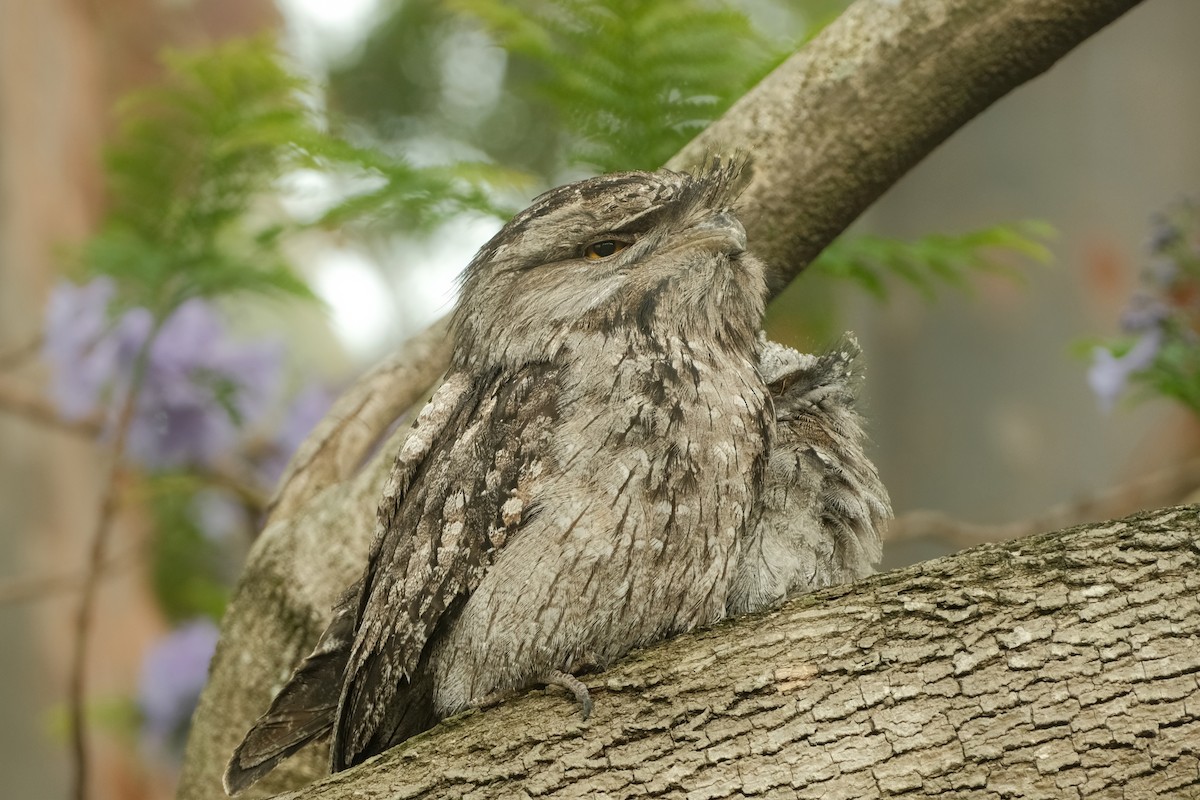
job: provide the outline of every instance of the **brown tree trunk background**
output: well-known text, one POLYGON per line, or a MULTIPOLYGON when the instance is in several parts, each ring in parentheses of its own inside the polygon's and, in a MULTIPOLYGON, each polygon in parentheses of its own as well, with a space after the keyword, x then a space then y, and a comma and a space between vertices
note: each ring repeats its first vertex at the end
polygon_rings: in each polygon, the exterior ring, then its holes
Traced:
MULTIPOLYGON (((94 232, 105 205, 101 160, 103 140, 115 124, 111 109, 118 97, 159 77, 158 53, 166 46, 184 47, 263 31, 278 22, 277 10, 268 0, 209 0, 203 3, 167 3, 151 0, 0 0, 0 354, 28 345, 41 330, 46 296, 61 275, 68 251, 94 232)), ((80 436, 30 425, 25 419, 0 413, 0 580, 19 580, 28 575, 68 576, 67 584, 79 582, 71 572, 82 568, 99 492, 95 445, 80 436)), ((0 769, 5 797, 58 797, 65 789, 67 753, 56 733, 61 724, 46 722, 63 698, 77 595, 69 591, 13 613, 8 607, 1 611, 0 702, 6 724, 0 731, 0 769)), ((145 647, 163 632, 161 613, 140 580, 108 581, 101 592, 89 663, 88 686, 93 699, 129 696, 145 647)), ((129 800, 166 794, 171 780, 146 768, 126 741, 89 730, 94 752, 93 798, 129 800)), ((39 385, 44 371, 34 357, 2 370, 6 385, 39 385)), ((123 521, 114 551, 136 552, 145 526, 132 513, 123 521)))
MULTIPOLYGON (((782 796, 861 797, 890 792, 957 792, 964 796, 1096 796, 1128 781, 1197 780, 1196 755, 1187 743, 1196 717, 1195 509, 1060 536, 1024 540, 878 577, 864 584, 796 600, 779 613, 733 622, 647 652, 590 681, 602 708, 583 725, 558 695, 536 695, 446 724, 359 768, 316 783, 295 797, 610 796, 644 793, 695 797, 782 796), (1184 664, 1181 672, 1154 672, 1162 659, 1184 664), (1058 639, 1058 629, 1078 631, 1075 639, 1058 639), (1164 594, 1138 600, 1153 584, 1164 594)), ((744 214, 753 247, 775 267, 780 287, 883 191, 967 120, 1133 6, 1138 0, 861 0, 798 55, 788 61, 671 163, 678 168, 719 150, 751 151, 756 163, 744 214)), ((233 747, 316 640, 338 591, 360 571, 372 531, 375 502, 396 446, 396 436, 359 470, 405 398, 419 397, 444 361, 443 333, 416 339, 409 354, 392 359, 346 393, 295 459, 225 620, 208 687, 195 718, 179 795, 188 800, 221 798, 220 774, 233 747)), ((324 753, 313 747, 246 794, 254 798, 303 785, 325 770, 324 753)))

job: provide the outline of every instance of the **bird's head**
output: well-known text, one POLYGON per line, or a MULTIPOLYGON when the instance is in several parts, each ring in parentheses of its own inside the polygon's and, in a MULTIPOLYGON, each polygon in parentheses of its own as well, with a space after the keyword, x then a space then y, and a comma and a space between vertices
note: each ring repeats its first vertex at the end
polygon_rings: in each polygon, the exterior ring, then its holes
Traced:
POLYGON ((746 252, 746 233, 731 207, 741 187, 741 164, 715 161, 710 168, 695 175, 669 171, 613 173, 562 186, 540 195, 487 243, 465 270, 455 324, 458 345, 455 359, 521 362, 554 354, 570 331, 587 330, 626 335, 689 340, 713 336, 750 352, 761 320, 765 291, 762 263, 746 252))

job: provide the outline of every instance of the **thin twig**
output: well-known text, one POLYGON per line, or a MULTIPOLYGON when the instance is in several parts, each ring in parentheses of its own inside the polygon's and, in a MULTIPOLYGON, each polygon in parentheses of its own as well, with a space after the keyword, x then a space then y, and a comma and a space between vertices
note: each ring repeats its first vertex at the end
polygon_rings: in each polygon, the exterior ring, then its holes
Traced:
POLYGON ((91 539, 75 623, 73 648, 68 691, 68 714, 74 770, 72 778, 72 797, 76 800, 87 800, 88 758, 84 713, 86 666, 89 634, 93 616, 97 590, 117 504, 118 485, 125 445, 133 421, 138 393, 149 355, 150 347, 157 333, 157 326, 146 339, 138 355, 111 445, 110 462, 103 486, 100 508, 91 539))
POLYGON ((92 415, 80 420, 65 420, 45 398, 14 385, 0 382, 0 411, 20 416, 38 424, 63 430, 93 438, 99 435, 103 427, 102 418, 98 415, 92 415))
POLYGON ((957 519, 942 511, 916 510, 900 514, 888 527, 887 544, 926 538, 938 539, 960 549, 990 542, 999 542, 1096 521, 1127 516, 1138 511, 1177 503, 1200 487, 1200 458, 1192 458, 1074 501, 1058 504, 1031 518, 998 524, 981 524, 957 519))
POLYGON ((232 467, 210 468, 196 473, 213 486, 224 489, 235 495, 244 509, 253 514, 259 514, 266 511, 270 499, 265 492, 257 488, 258 480, 248 469, 232 467))
POLYGON ((41 349, 45 338, 39 333, 22 345, 0 352, 0 370, 7 370, 18 366, 32 357, 41 349))
MULTIPOLYGON (((44 399, 19 387, 0 382, 0 412, 19 416, 38 424, 93 438, 99 436, 103 429, 103 419, 98 413, 77 421, 63 419, 52 405, 44 399)), ((196 474, 214 485, 224 488, 234 493, 248 510, 258 513, 266 509, 269 499, 264 492, 254 488, 255 478, 244 469, 236 468, 207 468, 194 470, 196 474)))

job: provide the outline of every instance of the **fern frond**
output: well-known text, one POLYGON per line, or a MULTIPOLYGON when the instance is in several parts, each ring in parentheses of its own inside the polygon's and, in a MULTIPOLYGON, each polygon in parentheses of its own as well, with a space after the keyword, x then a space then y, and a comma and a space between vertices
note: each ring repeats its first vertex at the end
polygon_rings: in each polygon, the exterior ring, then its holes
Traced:
POLYGON ((497 211, 487 187, 517 180, 511 171, 471 164, 418 168, 380 148, 356 145, 327 133, 300 98, 307 85, 283 66, 272 40, 263 38, 225 43, 213 49, 165 54, 166 77, 160 84, 135 93, 120 104, 118 132, 106 151, 106 170, 112 207, 100 232, 81 250, 84 270, 113 277, 121 288, 120 303, 147 307, 164 316, 185 299, 249 293, 311 297, 309 290, 287 267, 278 247, 282 233, 296 224, 273 217, 267 202, 282 176, 297 168, 316 168, 344 176, 376 179, 369 189, 351 197, 330 210, 320 222, 346 224, 385 219, 391 227, 426 228, 465 209, 497 211))
POLYGON ((634 0, 585 0, 502 2, 495 0, 454 0, 452 6, 481 20, 509 53, 540 65, 528 89, 555 110, 567 136, 562 160, 569 165, 585 165, 600 171, 657 168, 739 96, 781 58, 740 12, 692 0, 668 3, 647 3, 634 0))
POLYGON ((1002 273, 1018 280, 1022 272, 1004 254, 1017 255, 1038 263, 1049 263, 1053 257, 1044 242, 1055 235, 1051 227, 1042 222, 1025 221, 998 225, 960 235, 931 235, 909 242, 873 236, 855 236, 838 239, 814 261, 812 268, 825 274, 853 281, 879 299, 886 299, 889 276, 901 279, 931 299, 941 284, 965 288, 971 275, 978 272, 1002 273))

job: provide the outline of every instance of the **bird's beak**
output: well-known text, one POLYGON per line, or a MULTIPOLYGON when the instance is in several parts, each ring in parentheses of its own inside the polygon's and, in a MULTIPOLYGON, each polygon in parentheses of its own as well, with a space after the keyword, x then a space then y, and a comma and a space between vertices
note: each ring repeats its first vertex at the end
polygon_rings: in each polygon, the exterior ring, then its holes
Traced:
POLYGON ((699 245, 730 256, 734 256, 745 252, 747 244, 747 235, 742 223, 728 210, 721 210, 705 218, 693 226, 691 240, 693 246, 699 245))

